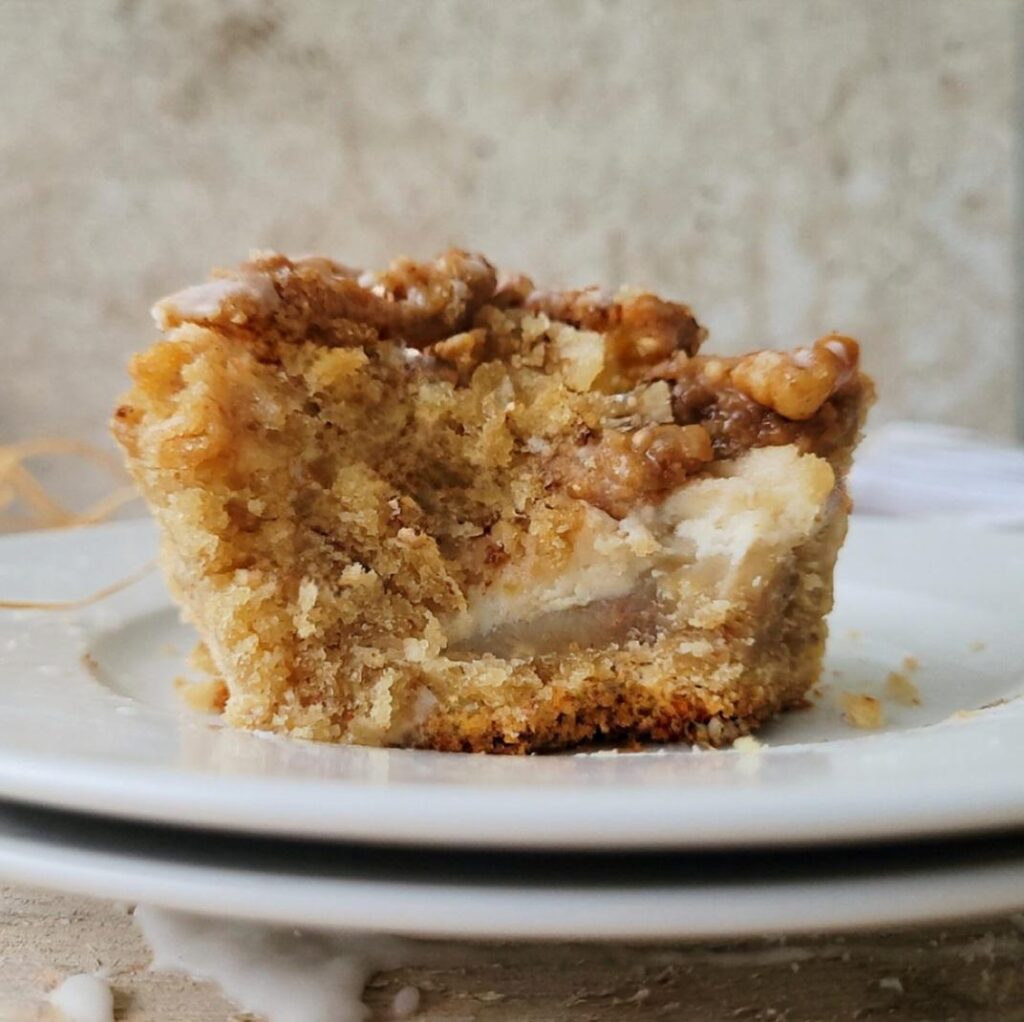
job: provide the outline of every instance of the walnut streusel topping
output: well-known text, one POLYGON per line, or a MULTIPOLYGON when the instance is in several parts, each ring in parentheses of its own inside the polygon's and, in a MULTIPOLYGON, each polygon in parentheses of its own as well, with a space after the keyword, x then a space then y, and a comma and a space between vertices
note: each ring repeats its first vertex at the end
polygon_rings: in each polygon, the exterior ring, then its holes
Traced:
MULTIPOLYGON (((566 423, 577 418, 573 441, 553 444, 547 482, 620 517, 632 501, 655 500, 714 460, 735 457, 749 448, 792 443, 824 456, 849 447, 860 423, 856 413, 870 384, 858 371, 859 348, 854 340, 833 333, 792 352, 766 351, 730 358, 697 354, 706 333, 686 305, 640 291, 605 292, 597 287, 558 292, 537 289, 530 278, 520 275, 499 280, 493 265, 481 256, 454 248, 430 263, 397 258, 386 270, 369 274, 320 257, 293 259, 274 253, 257 254, 235 271, 222 271, 211 281, 163 299, 153 312, 165 331, 186 323, 219 328, 249 342, 271 361, 282 358, 281 344, 364 349, 397 344, 427 355, 410 361, 406 371, 466 389, 481 368, 514 365, 558 381, 572 393, 558 399, 556 389, 534 387, 529 401, 570 401, 574 409, 562 408, 566 423)), ((314 371, 325 380, 328 366, 314 371)))

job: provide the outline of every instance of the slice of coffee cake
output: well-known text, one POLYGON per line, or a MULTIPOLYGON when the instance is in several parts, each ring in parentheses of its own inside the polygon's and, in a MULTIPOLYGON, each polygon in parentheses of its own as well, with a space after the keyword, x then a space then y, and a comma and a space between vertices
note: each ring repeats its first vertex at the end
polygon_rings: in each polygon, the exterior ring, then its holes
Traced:
POLYGON ((831 571, 846 528, 847 502, 841 483, 873 392, 853 341, 833 334, 791 354, 765 351, 734 359, 698 355, 704 332, 686 307, 643 292, 544 292, 521 276, 501 281, 483 257, 453 250, 431 264, 399 260, 383 273, 359 273, 326 259, 267 254, 158 303, 153 312, 165 338, 132 361, 133 387, 116 413, 113 430, 163 532, 163 563, 173 593, 200 633, 208 660, 226 686, 226 716, 233 724, 322 740, 480 751, 560 749, 587 740, 680 740, 724 744, 801 698, 818 677, 832 596, 831 571))

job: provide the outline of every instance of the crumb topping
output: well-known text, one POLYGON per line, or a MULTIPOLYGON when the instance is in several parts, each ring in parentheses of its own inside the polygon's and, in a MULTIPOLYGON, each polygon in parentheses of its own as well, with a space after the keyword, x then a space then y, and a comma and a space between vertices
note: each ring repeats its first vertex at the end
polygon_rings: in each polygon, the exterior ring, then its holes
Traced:
MULTIPOLYGON (((537 289, 527 276, 510 276, 499 284, 495 268, 481 256, 454 248, 431 263, 398 258, 383 272, 362 272, 321 257, 291 259, 275 253, 259 253, 235 271, 222 271, 211 281, 163 299, 153 312, 164 331, 190 324, 219 327, 249 341, 265 360, 295 361, 279 349, 281 344, 360 349, 372 363, 388 360, 382 346, 390 342, 407 349, 404 374, 472 390, 474 378, 514 377, 508 395, 512 449, 522 439, 549 445, 550 461, 543 474, 546 483, 621 518, 634 503, 657 499, 716 460, 734 458, 753 447, 795 444, 803 451, 836 458, 851 447, 870 396, 870 382, 858 372, 859 350, 856 341, 834 333, 793 352, 762 351, 734 358, 697 355, 706 333, 686 306, 639 290, 610 294, 596 287, 556 293, 537 289), (537 418, 517 403, 540 405, 545 414, 559 400, 567 407, 549 417, 550 438, 538 440, 537 418), (529 372, 555 386, 524 379, 529 372)), ((325 358, 304 371, 327 384, 352 363, 347 357, 325 358)))

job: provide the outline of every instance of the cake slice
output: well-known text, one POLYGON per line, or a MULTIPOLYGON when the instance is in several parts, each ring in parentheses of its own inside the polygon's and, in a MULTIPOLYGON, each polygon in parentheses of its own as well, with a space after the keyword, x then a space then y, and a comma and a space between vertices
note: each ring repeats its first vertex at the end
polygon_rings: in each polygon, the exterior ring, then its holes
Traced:
POLYGON ((133 386, 116 412, 112 429, 162 531, 162 561, 173 594, 199 632, 230 723, 324 741, 494 752, 553 750, 592 740, 728 742, 801 699, 820 674, 835 557, 844 537, 848 507, 842 484, 872 393, 853 340, 832 334, 791 353, 765 351, 731 359, 698 354, 705 333, 687 307, 640 291, 541 291, 523 276, 504 279, 480 256, 452 250, 431 264, 400 260, 382 273, 361 273, 326 259, 265 254, 158 303, 153 313, 164 337, 132 361, 133 386))

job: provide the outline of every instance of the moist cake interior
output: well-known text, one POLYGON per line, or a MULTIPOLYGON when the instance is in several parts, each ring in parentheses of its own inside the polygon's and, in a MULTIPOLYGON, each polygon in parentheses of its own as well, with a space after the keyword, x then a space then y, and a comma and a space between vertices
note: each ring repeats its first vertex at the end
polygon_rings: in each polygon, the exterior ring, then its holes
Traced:
POLYGON ((726 358, 698 354, 704 333, 687 307, 644 292, 544 292, 523 276, 501 279, 483 257, 453 250, 430 264, 399 260, 383 273, 359 273, 330 260, 264 255, 160 302, 153 311, 164 337, 132 361, 133 386, 114 416, 114 432, 162 530, 162 562, 174 596, 202 638, 205 660, 223 683, 224 713, 233 724, 322 740, 474 751, 539 751, 595 740, 728 742, 804 696, 819 674, 835 563, 849 508, 842 484, 872 393, 852 340, 832 334, 803 349, 726 358))

